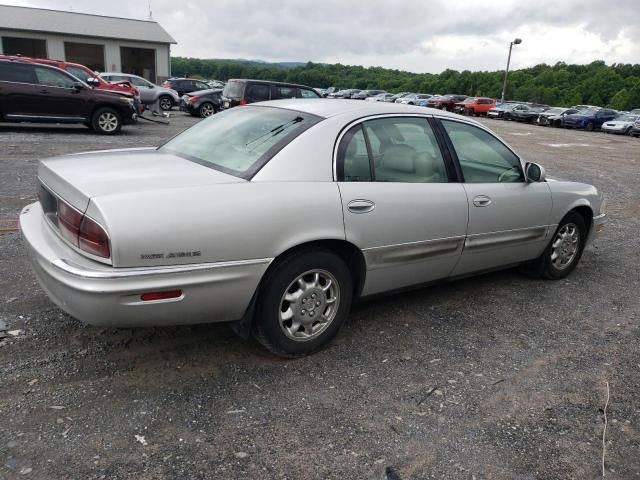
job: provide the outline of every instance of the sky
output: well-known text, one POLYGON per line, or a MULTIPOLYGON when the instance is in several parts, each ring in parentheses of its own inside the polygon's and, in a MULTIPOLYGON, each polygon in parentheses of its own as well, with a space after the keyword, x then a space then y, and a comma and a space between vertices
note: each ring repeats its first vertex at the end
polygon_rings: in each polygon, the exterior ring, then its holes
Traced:
POLYGON ((559 61, 582 64, 601 59, 608 63, 640 63, 640 0, 369 0, 356 2, 348 0, 150 0, 113 0, 97 2, 70 0, 0 0, 0 3, 142 19, 149 19, 149 5, 154 18, 179 42, 172 47, 172 55, 205 58, 241 58, 271 61, 307 61, 383 67, 419 72, 437 73, 446 69, 465 70, 501 70, 505 67, 509 44, 515 38, 522 38, 522 44, 514 46, 511 68, 524 68, 542 63, 553 64, 559 61))

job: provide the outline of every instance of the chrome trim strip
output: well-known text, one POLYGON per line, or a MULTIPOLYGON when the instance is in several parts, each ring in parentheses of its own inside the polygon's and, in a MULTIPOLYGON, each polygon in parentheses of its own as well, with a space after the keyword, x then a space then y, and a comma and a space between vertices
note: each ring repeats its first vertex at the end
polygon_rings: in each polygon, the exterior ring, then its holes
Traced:
POLYGON ((453 237, 422 241, 368 248, 362 249, 370 269, 385 267, 396 264, 415 262, 422 261, 429 258, 441 255, 446 255, 461 250, 465 236, 453 237))
POLYGON ((215 269, 239 267, 266 264, 270 263, 273 259, 269 258, 234 261, 166 266, 150 267, 114 268, 110 271, 90 268, 80 266, 69 260, 60 258, 51 262, 52 266, 63 272, 77 277, 89 279, 118 279, 180 273, 185 273, 215 269))
POLYGON ((504 246, 510 244, 516 244, 529 241, 541 240, 545 238, 549 227, 545 225, 513 230, 476 234, 467 237, 465 244, 465 249, 476 250, 487 249, 504 246))

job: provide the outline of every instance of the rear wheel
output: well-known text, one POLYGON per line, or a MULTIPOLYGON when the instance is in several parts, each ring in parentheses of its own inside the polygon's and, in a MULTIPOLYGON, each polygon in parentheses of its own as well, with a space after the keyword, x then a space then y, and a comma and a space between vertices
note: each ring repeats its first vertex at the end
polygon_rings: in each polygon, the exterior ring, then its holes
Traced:
POLYGON ((205 102, 200 105, 200 106, 198 111, 200 116, 200 117, 204 118, 208 117, 212 115, 217 112, 216 111, 215 106, 210 102, 205 102))
POLYGON ((352 281, 350 273, 343 260, 328 250, 306 249, 294 253, 285 258, 273 267, 264 278, 259 294, 256 323, 253 333, 255 338, 271 352, 281 356, 292 357, 308 355, 324 347, 336 334, 348 315, 352 298, 352 281))
POLYGON ((110 107, 104 107, 97 110, 94 113, 92 117, 91 126, 94 131, 106 135, 112 135, 118 133, 122 126, 122 121, 118 112, 110 107))
POLYGON ((523 266, 523 271, 528 274, 535 276, 551 279, 560 279, 566 277, 574 270, 580 259, 586 242, 587 230, 583 217, 579 214, 575 212, 570 212, 563 218, 549 244, 545 250, 539 258, 523 266))
POLYGON ((159 99, 159 106, 161 110, 166 111, 172 110, 171 109, 173 105, 173 101, 171 97, 167 95, 161 95, 159 99))

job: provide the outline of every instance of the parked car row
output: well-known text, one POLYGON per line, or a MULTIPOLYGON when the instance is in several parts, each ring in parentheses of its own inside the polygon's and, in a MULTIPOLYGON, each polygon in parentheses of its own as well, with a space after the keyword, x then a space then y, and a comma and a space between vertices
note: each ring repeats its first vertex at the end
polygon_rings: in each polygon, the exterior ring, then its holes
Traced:
POLYGON ((573 129, 582 129, 588 131, 599 129, 605 133, 609 133, 640 136, 640 110, 629 112, 619 112, 612 109, 586 105, 577 105, 570 108, 558 107, 551 107, 546 105, 536 104, 515 103, 509 102, 490 109, 487 114, 488 118, 494 119, 511 120, 528 123, 534 123, 541 126, 548 126, 573 129))

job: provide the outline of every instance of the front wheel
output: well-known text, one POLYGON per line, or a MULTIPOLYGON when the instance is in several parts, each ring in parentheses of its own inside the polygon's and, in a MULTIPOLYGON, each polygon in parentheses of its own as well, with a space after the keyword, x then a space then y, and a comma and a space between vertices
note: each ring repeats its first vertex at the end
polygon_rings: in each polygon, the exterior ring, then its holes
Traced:
POLYGON ((159 98, 159 105, 160 109, 164 111, 168 111, 172 109, 173 103, 173 102, 172 98, 166 95, 164 95, 159 98))
POLYGON ((594 124, 592 122, 588 122, 585 128, 585 130, 590 132, 594 130, 594 124))
POLYGON ((524 266, 524 272, 537 276, 552 279, 560 279, 566 277, 575 269, 582 255, 586 240, 587 234, 587 229, 583 217, 579 214, 575 212, 570 212, 561 221, 548 246, 539 258, 524 266))
POLYGON ((122 121, 118 112, 110 107, 103 107, 94 112, 91 122, 91 126, 94 131, 106 135, 112 135, 118 133, 122 126, 122 121))
POLYGON ((343 260, 328 250, 306 249, 292 254, 277 263, 267 274, 263 280, 259 294, 256 323, 253 332, 255 338, 271 352, 281 356, 294 357, 310 354, 322 348, 335 336, 348 315, 352 298, 352 281, 350 273, 343 260))

